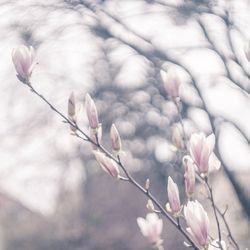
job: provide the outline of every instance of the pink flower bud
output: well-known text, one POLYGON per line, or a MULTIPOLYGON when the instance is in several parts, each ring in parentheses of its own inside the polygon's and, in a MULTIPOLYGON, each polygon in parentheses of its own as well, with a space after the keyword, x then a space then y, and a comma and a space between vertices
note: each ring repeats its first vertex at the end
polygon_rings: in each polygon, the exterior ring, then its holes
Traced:
POLYGON ((248 61, 250 61, 250 43, 249 40, 246 44, 244 49, 245 55, 248 61))
POLYGON ((163 227, 163 222, 161 218, 160 220, 156 213, 148 213, 146 217, 146 219, 142 218, 141 217, 137 218, 137 223, 141 231, 142 235, 148 239, 150 243, 155 244, 156 244, 161 241, 161 235, 163 227))
POLYGON ((98 115, 97 111, 96 106, 93 100, 89 94, 86 94, 85 101, 85 105, 88 119, 89 123, 89 126, 93 129, 97 129, 99 125, 98 115))
POLYGON ((179 92, 180 80, 177 75, 176 71, 172 68, 170 68, 167 72, 167 74, 165 71, 161 70, 161 77, 164 84, 164 87, 166 92, 170 97, 175 98, 179 96, 179 92))
MULTIPOLYGON (((90 128, 89 133, 90 139, 97 144, 100 143, 101 143, 102 135, 102 126, 100 125, 97 129, 97 131, 90 128)), ((94 151, 95 150, 98 148, 96 145, 95 145, 91 143, 91 145, 94 151)))
POLYGON ((180 200, 179 195, 179 190, 177 184, 174 182, 173 181, 171 177, 169 175, 168 180, 168 185, 167 189, 169 202, 169 206, 167 203, 168 210, 176 214, 180 212, 181 208, 180 200))
POLYGON ((119 152, 121 149, 121 139, 118 131, 115 125, 113 123, 110 130, 110 135, 112 147, 112 150, 115 152, 119 152))
POLYGON ((105 154, 98 151, 95 151, 94 154, 96 158, 96 159, 104 171, 111 175, 113 177, 119 178, 119 169, 117 163, 113 160, 105 155, 105 154))
POLYGON ((192 135, 190 139, 190 154, 200 172, 201 173, 206 174, 208 173, 209 165, 209 161, 210 157, 213 152, 215 142, 215 138, 213 134, 212 134, 207 137, 202 133, 196 133, 192 135))
POLYGON ((29 48, 23 45, 21 45, 12 50, 12 60, 16 70, 18 77, 19 77, 24 81, 28 80, 32 73, 33 68, 35 64, 34 63, 34 51, 33 47, 30 46, 29 48))
POLYGON ((182 149, 184 148, 183 131, 183 130, 180 124, 178 123, 173 126, 172 133, 172 142, 174 146, 178 149, 182 149))
POLYGON ((185 189, 188 196, 192 196, 195 190, 195 167, 193 161, 190 156, 184 156, 183 159, 183 163, 185 168, 185 172, 184 176, 185 180, 185 189))
POLYGON ((197 201, 188 201, 187 205, 185 206, 184 207, 184 215, 188 226, 187 230, 192 237, 200 246, 204 246, 207 244, 209 233, 209 220, 208 216, 206 212, 200 203, 196 200, 197 201))

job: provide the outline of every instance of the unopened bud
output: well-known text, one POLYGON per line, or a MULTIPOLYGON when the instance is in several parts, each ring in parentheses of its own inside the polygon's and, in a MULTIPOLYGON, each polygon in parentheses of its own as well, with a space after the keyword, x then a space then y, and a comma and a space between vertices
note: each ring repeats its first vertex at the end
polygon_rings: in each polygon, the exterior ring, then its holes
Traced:
POLYGON ((89 94, 86 94, 85 101, 85 105, 88 119, 89 123, 89 126, 93 129, 97 129, 99 125, 98 113, 97 112, 96 106, 93 100, 89 94))
POLYGON ((207 213, 204 209, 202 205, 197 201, 188 201, 187 205, 184 206, 184 217, 185 217, 188 228, 187 229, 188 232, 200 246, 204 247, 208 245, 207 244, 209 239, 209 219, 207 213))
MULTIPOLYGON (((68 100, 68 116, 69 120, 75 124, 76 122, 76 110, 75 97, 73 92, 72 92, 68 100)), ((70 126, 71 129, 74 133, 76 130, 77 129, 73 126, 70 126)))
POLYGON ((34 50, 32 46, 29 47, 29 48, 23 45, 21 45, 12 50, 12 60, 16 70, 18 78, 22 81, 24 82, 28 82, 27 81, 30 77, 35 64, 34 61, 34 50))
POLYGON ((75 97, 73 92, 72 92, 68 100, 68 117, 71 119, 73 119, 75 115, 76 111, 75 104, 75 97))
POLYGON ((183 136, 184 138, 184 134, 182 126, 178 123, 174 125, 172 129, 172 142, 174 146, 178 149, 183 149, 185 146, 183 136))
POLYGON ((94 151, 94 156, 95 154, 96 159, 100 165, 103 170, 111 176, 114 177, 119 178, 119 169, 117 163, 112 159, 105 155, 105 154, 98 151, 94 151))
POLYGON ((183 163, 185 170, 184 179, 185 177, 185 186, 186 194, 190 197, 194 193, 195 189, 195 168, 194 163, 191 157, 186 155, 186 156, 183 157, 183 163))
POLYGON ((147 208, 150 212, 154 212, 155 210, 154 205, 152 201, 152 200, 149 199, 146 206, 147 208))
POLYGON ((168 72, 161 70, 161 76, 164 86, 166 92, 170 97, 175 98, 179 96, 179 92, 180 80, 177 75, 176 71, 172 68, 171 67, 168 71, 168 72))
POLYGON ((119 152, 121 149, 121 139, 118 131, 115 125, 116 124, 112 124, 110 131, 110 135, 112 147, 112 150, 117 153, 119 153, 119 152))
POLYGON ((191 135, 191 136, 189 144, 190 144, 190 154, 200 173, 205 176, 208 174, 210 157, 213 152, 214 147, 215 143, 215 136, 212 134, 208 136, 204 136, 206 135, 202 133, 195 133, 191 135))
POLYGON ((182 207, 181 207, 179 195, 179 190, 177 184, 173 181, 171 177, 169 175, 168 180, 167 192, 168 192, 169 205, 167 205, 167 210, 170 210, 172 213, 177 214, 179 213, 182 207))

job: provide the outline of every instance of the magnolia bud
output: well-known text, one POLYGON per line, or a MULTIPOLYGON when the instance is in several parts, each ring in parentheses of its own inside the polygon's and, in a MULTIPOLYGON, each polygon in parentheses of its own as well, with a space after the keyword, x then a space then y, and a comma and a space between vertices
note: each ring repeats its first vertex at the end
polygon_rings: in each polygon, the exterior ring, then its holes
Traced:
POLYGON ((110 136, 111 140, 112 148, 113 151, 118 153, 121 149, 121 139, 118 131, 115 125, 116 124, 112 124, 110 131, 110 136))
POLYGON ((193 161, 190 156, 184 156, 183 159, 183 164, 185 168, 185 172, 184 176, 185 180, 185 187, 186 193, 188 196, 192 196, 193 192, 194 194, 195 186, 195 167, 193 161))
POLYGON ((208 216, 206 212, 200 203, 196 200, 197 201, 188 201, 187 205, 185 206, 184 207, 184 215, 188 226, 187 230, 191 236, 195 239, 198 244, 202 247, 206 246, 208 241, 209 235, 209 220, 208 216))
POLYGON ((97 112, 96 106, 93 100, 89 94, 86 94, 85 101, 85 105, 88 119, 90 127, 95 130, 96 129, 99 127, 98 113, 97 112))
POLYGON ((208 173, 209 167, 209 161, 210 157, 213 152, 215 142, 215 138, 213 134, 212 134, 207 137, 202 133, 196 133, 191 135, 190 142, 190 154, 193 160, 200 172, 201 173, 206 175, 208 173))
POLYGON ((146 219, 142 218, 141 217, 137 218, 137 223, 144 237, 146 237, 152 244, 156 244, 156 245, 162 242, 161 237, 161 235, 163 227, 163 222, 161 218, 160 220, 156 213, 149 213, 148 215, 147 213, 146 219))
POLYGON ((167 72, 167 74, 165 71, 161 70, 161 77, 164 84, 164 87, 166 92, 170 97, 175 98, 179 96, 179 92, 180 80, 177 75, 176 71, 172 68, 170 68, 167 72))
POLYGON ((94 154, 96 158, 96 159, 104 171, 106 172, 113 177, 119 178, 119 169, 117 163, 112 159, 106 156, 105 154, 98 151, 95 151, 94 154))
POLYGON ((167 210, 177 215, 180 212, 181 208, 180 200, 179 195, 179 190, 177 184, 175 183, 174 182, 170 176, 168 178, 168 185, 167 189, 169 202, 167 205, 167 210))
POLYGON ((75 120, 74 119, 76 113, 76 110, 75 97, 73 92, 72 92, 68 100, 68 116, 71 120, 75 120))
POLYGON ((12 60, 16 70, 18 76, 21 81, 27 82, 27 81, 30 77, 35 64, 34 63, 34 50, 32 46, 29 47, 29 48, 23 45, 21 45, 12 50, 12 60))
POLYGON ((183 137, 184 135, 183 130, 180 124, 178 123, 179 124, 175 124, 172 129, 172 142, 174 146, 178 149, 183 149, 185 146, 183 137))
POLYGON ((154 212, 155 210, 154 205, 152 201, 152 200, 149 199, 146 206, 149 211, 154 212))

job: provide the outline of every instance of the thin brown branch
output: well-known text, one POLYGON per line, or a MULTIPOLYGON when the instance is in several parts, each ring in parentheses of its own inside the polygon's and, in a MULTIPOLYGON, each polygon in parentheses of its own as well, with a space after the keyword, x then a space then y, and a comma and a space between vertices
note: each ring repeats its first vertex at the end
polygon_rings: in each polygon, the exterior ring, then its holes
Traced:
MULTIPOLYGON (((219 241, 220 243, 222 238, 221 236, 221 232, 220 225, 218 217, 215 203, 213 193, 212 187, 210 186, 208 182, 208 178, 206 176, 205 178, 205 183, 209 192, 211 203, 213 209, 216 222, 217 226, 218 234, 219 241)), ((221 249, 223 250, 222 246, 221 249)))
POLYGON ((216 206, 215 205, 216 210, 221 217, 227 230, 228 234, 228 238, 234 246, 236 250, 239 250, 240 249, 238 244, 234 238, 231 232, 230 226, 229 225, 225 217, 225 212, 222 213, 218 207, 216 206))

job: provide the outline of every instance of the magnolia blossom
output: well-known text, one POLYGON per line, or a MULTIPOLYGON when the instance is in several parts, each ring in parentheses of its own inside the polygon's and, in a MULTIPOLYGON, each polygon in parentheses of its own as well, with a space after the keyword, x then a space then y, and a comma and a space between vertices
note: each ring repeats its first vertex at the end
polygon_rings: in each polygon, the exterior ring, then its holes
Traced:
POLYGON ((115 152, 119 152, 121 149, 121 139, 118 131, 115 125, 116 124, 112 124, 110 131, 110 135, 112 147, 112 150, 115 152))
POLYGON ((171 177, 169 175, 168 180, 168 184, 167 188, 169 203, 167 205, 167 210, 176 214, 176 213, 180 212, 181 208, 180 200, 179 195, 179 190, 177 184, 173 181, 171 177))
POLYGON ((183 149, 184 148, 183 131, 183 130, 180 124, 178 123, 179 124, 175 124, 172 129, 172 142, 175 147, 179 149, 183 149))
POLYGON ((250 41, 248 41, 245 46, 245 50, 244 48, 245 52, 244 50, 245 54, 245 55, 248 61, 250 61, 250 41))
POLYGON ((165 71, 161 70, 161 77, 164 84, 164 86, 165 90, 170 97, 174 98, 179 96, 179 92, 180 80, 177 75, 176 71, 174 69, 170 68, 167 72, 167 74, 165 71))
POLYGON ((89 126, 93 129, 97 129, 99 126, 98 114, 97 111, 96 106, 93 100, 89 94, 86 94, 85 101, 85 105, 88 119, 89 123, 89 126))
POLYGON ((225 242, 223 241, 220 242, 220 244, 218 239, 213 241, 209 244, 208 249, 209 250, 219 250, 217 249, 227 250, 227 247, 225 242))
POLYGON ((197 201, 188 201, 187 205, 185 206, 184 207, 184 215, 188 226, 187 230, 195 241, 201 246, 205 246, 207 244, 209 233, 209 220, 208 216, 206 212, 200 203, 196 200, 197 201))
POLYGON ((119 170, 118 166, 115 161, 105 155, 105 154, 98 151, 95 151, 94 154, 96 158, 96 159, 99 163, 103 170, 109 174, 113 177, 119 178, 119 170))
MULTIPOLYGON (((97 144, 101 142, 102 136, 102 126, 100 125, 97 129, 97 131, 90 128, 89 131, 89 136, 92 142, 96 143, 97 144)), ((91 143, 93 150, 96 150, 98 148, 97 145, 96 145, 92 143, 91 143)))
POLYGON ((195 167, 193 161, 190 156, 184 156, 183 159, 183 163, 185 168, 185 172, 184 176, 185 180, 185 189, 188 196, 190 196, 194 193, 195 187, 195 167))
POLYGON ((24 81, 28 80, 32 73, 33 68, 35 64, 34 63, 34 51, 33 47, 30 46, 29 48, 23 45, 21 45, 12 50, 12 60, 16 70, 18 76, 24 81))
POLYGON ((161 235, 163 227, 163 221, 154 213, 148 213, 146 217, 146 219, 142 218, 141 217, 137 218, 137 223, 144 237, 145 237, 153 244, 159 244, 157 243, 161 242, 161 235))
POLYGON ((212 134, 207 137, 202 133, 193 133, 190 139, 190 154, 200 172, 201 173, 206 174, 208 171, 209 167, 209 163, 210 157, 213 152, 214 147, 215 143, 215 136, 212 134))

